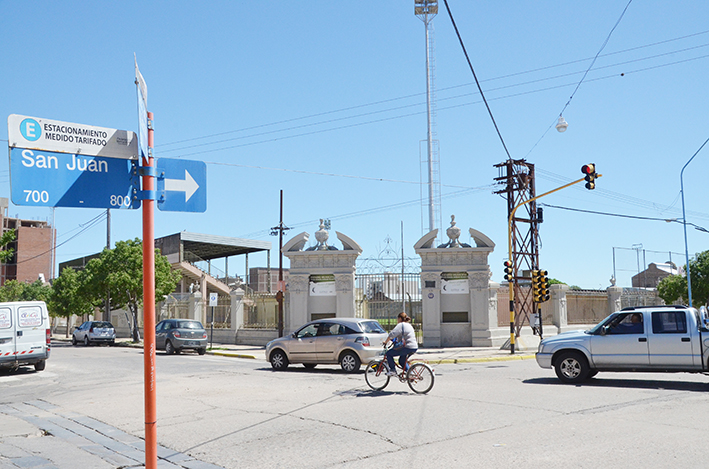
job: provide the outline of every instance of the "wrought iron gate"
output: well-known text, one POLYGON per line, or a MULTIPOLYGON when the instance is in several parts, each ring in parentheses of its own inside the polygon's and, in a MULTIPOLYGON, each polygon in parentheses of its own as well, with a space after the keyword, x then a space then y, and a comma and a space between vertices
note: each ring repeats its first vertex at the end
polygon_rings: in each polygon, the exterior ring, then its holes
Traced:
POLYGON ((384 247, 376 258, 359 259, 357 265, 357 273, 355 277, 355 295, 356 317, 375 319, 387 330, 391 330, 397 323, 397 315, 404 310, 412 319, 412 324, 417 333, 417 340, 422 343, 422 312, 420 270, 420 262, 415 259, 395 257, 396 251, 391 247, 392 238, 386 238, 384 247))

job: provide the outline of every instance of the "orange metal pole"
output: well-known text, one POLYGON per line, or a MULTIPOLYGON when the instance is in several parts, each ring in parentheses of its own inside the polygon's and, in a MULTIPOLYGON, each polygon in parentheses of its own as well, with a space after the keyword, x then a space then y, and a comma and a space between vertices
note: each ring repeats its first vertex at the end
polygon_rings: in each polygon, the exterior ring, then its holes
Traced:
MULTIPOLYGON (((155 278, 154 255, 154 214, 155 200, 149 198, 142 200, 143 248, 143 257, 144 351, 145 440, 145 469, 157 469, 157 441, 156 380, 155 353, 155 278)), ((153 167, 154 163, 152 153, 154 134, 152 123, 154 114, 148 111, 148 140, 149 154, 143 158, 143 166, 153 167)), ((144 175, 142 179, 142 190, 151 191, 155 190, 154 179, 151 175, 144 175)))

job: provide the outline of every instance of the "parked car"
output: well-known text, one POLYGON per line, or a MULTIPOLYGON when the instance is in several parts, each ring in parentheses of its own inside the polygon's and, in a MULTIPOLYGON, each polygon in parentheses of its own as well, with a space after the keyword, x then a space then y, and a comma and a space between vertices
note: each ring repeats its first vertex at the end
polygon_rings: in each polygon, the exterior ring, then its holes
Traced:
POLYGON ((707 373, 709 369, 709 330, 707 326, 707 317, 693 308, 678 305, 629 307, 613 313, 590 330, 567 332, 541 340, 536 357, 537 363, 543 368, 554 368, 559 379, 566 383, 578 383, 594 376, 600 371, 681 372, 707 373))
POLYGON ((105 343, 111 345, 115 345, 116 334, 115 329, 111 323, 106 321, 87 321, 75 328, 72 334, 72 344, 75 345, 82 342, 86 347, 94 343, 105 343))
POLYGON ((185 350, 196 350, 199 355, 205 355, 208 343, 207 334, 201 322, 195 320, 183 319, 166 319, 158 323, 156 327, 156 349, 163 350, 169 355, 176 353, 180 353, 185 350))
POLYGON ((290 363, 301 363, 307 368, 313 368, 318 364, 339 364, 344 371, 352 373, 358 371, 362 363, 367 363, 372 359, 382 353, 382 345, 388 334, 376 320, 349 318, 331 318, 313 321, 306 324, 288 336, 273 340, 266 345, 266 359, 271 363, 273 370, 285 370, 290 363))

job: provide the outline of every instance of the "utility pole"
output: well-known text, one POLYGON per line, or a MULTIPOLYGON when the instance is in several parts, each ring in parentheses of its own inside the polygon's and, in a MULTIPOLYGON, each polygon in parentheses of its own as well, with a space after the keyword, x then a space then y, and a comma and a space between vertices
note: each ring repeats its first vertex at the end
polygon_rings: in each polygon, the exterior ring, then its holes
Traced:
POLYGON ((271 236, 279 235, 279 263, 278 290, 276 296, 278 304, 278 336, 283 338, 284 332, 283 301, 284 296, 285 284, 283 280, 283 255, 282 251, 283 243, 283 233, 291 228, 286 227, 283 222, 283 191, 281 188, 280 193, 280 220, 277 226, 271 228, 271 236))
MULTIPOLYGON (((107 209, 107 236, 106 247, 109 251, 111 248, 111 218, 110 209, 107 209)), ((109 322, 111 321, 110 308, 110 293, 108 290, 106 293, 105 303, 104 320, 109 322)))

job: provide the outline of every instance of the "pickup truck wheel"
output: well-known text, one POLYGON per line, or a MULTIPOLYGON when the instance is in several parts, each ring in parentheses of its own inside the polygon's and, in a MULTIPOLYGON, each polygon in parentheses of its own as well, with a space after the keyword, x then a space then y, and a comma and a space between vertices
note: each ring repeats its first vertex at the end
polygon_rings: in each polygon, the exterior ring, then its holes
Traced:
POLYGON ((588 377, 590 369, 584 356, 578 352, 562 352, 555 361, 555 371, 559 379, 564 383, 575 384, 582 382, 588 377))

